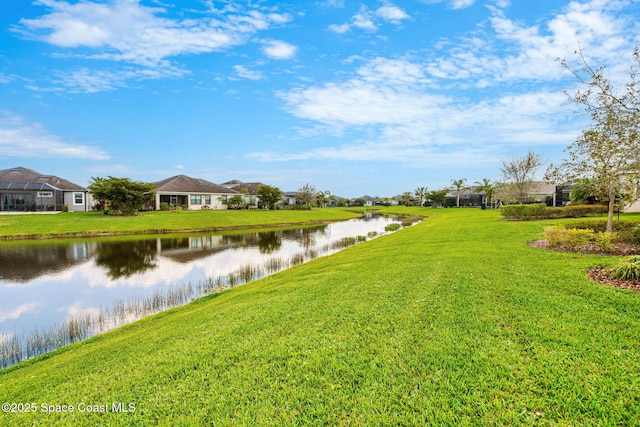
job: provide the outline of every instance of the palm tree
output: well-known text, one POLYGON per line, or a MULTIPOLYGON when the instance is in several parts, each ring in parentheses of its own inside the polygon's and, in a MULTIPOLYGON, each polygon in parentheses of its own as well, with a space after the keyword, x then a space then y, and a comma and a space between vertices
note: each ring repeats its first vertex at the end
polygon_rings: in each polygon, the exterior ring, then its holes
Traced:
POLYGON ((409 206, 412 196, 411 192, 404 192, 401 197, 402 201, 405 205, 405 206, 409 206))
POLYGON ((457 207, 461 206, 460 205, 460 192, 462 188, 463 188, 466 181, 466 177, 462 179, 456 180, 452 180, 452 186, 456 188, 457 196, 457 207))
POLYGON ((329 201, 330 191, 326 190, 327 191, 318 191, 316 194, 316 201, 318 205, 322 208, 326 206, 327 201, 329 201))
POLYGON ((420 206, 423 207, 425 199, 428 193, 428 191, 427 187, 419 187, 415 189, 414 193, 416 197, 420 200, 420 206))
POLYGON ((477 181, 474 183, 478 185, 475 191, 478 193, 485 191, 485 204, 490 205, 492 200, 495 193, 495 186, 490 179, 484 178, 481 183, 477 181))

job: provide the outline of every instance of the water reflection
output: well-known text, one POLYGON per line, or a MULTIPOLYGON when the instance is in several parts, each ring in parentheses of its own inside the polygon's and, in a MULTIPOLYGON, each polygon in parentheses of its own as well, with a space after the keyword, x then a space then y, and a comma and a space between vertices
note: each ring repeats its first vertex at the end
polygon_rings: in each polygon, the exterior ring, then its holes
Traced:
POLYGON ((270 254, 280 250, 284 239, 298 242, 302 247, 307 248, 316 243, 315 234, 324 234, 327 225, 299 230, 275 231, 241 234, 213 235, 190 235, 175 237, 144 238, 140 240, 107 241, 91 240, 80 243, 57 243, 21 244, 13 242, 4 246, 0 245, 0 279, 10 283, 25 283, 44 275, 49 275, 70 269, 90 259, 94 261, 95 266, 103 268, 110 279, 127 278, 158 267, 158 255, 183 263, 188 263, 231 248, 258 247, 261 254, 270 254))
POLYGON ((158 251, 154 241, 150 240, 145 240, 141 241, 99 243, 96 248, 95 265, 106 269, 109 279, 116 279, 122 277, 130 277, 134 275, 157 267, 157 255, 158 251))
POLYGON ((115 239, 92 239, 82 242, 0 243, 0 351, 3 343, 17 335, 26 336, 35 330, 46 330, 90 313, 98 313, 102 316, 118 316, 124 321, 129 321, 143 313, 136 308, 136 304, 145 304, 153 310, 166 308, 168 304, 183 303, 218 288, 236 285, 280 270, 320 255, 331 253, 343 247, 339 242, 361 236, 384 234, 384 227, 396 218, 376 217, 293 230, 278 230, 259 232, 170 236, 165 235, 115 239), (162 301, 156 308, 156 301, 162 301))
POLYGON ((281 237, 278 232, 272 231, 270 232, 264 232, 258 233, 258 244, 260 252, 264 254, 269 254, 273 252, 278 250, 282 245, 281 241, 281 237))
POLYGON ((36 244, 28 244, 11 242, 0 246, 0 278, 9 282, 20 283, 28 282, 40 276, 54 273, 66 270, 86 261, 95 254, 95 244, 89 243, 80 243, 36 244))

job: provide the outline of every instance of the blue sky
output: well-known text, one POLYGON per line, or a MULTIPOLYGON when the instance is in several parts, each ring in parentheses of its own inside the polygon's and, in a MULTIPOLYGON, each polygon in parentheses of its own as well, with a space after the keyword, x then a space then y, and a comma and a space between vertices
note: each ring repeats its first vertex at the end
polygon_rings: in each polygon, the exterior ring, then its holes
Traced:
POLYGON ((469 183, 487 178, 498 181, 501 162, 535 149, 548 162, 557 161, 588 123, 562 91, 576 91, 577 81, 556 61, 560 57, 577 66, 579 46, 592 66, 606 65, 612 79, 623 78, 632 62, 631 52, 640 42, 640 2, 636 0, 411 0, 358 2, 343 0, 288 1, 140 0, 16 0, 0 2, 0 169, 22 166, 87 185, 93 176, 121 176, 142 181, 157 181, 180 173, 218 183, 234 179, 263 182, 289 191, 308 183, 346 198, 368 195, 391 196, 423 186, 432 190, 449 187, 452 179, 466 178, 469 183))

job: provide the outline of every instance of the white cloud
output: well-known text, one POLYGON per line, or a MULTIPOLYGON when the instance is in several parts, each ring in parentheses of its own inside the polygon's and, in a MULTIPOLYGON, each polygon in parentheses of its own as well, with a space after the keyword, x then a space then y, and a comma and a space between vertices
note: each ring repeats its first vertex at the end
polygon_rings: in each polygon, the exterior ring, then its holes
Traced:
POLYGON ((344 1, 345 0, 327 0, 321 3, 321 5, 325 7, 330 7, 343 8, 345 4, 344 1))
POLYGON ((472 6, 475 2, 475 0, 453 0, 451 8, 455 10, 462 9, 472 6))
POLYGON ((395 5, 388 4, 381 7, 376 10, 376 15, 385 20, 397 24, 399 24, 402 20, 407 19, 410 17, 407 13, 395 5))
POLYGON ((366 6, 362 6, 360 13, 353 16, 352 21, 352 26, 366 31, 370 31, 374 32, 377 31, 377 26, 374 21, 375 14, 371 11, 366 8, 366 6))
POLYGON ((31 39, 41 40, 64 49, 76 49, 76 58, 122 62, 134 67, 124 78, 119 70, 109 75, 105 72, 94 85, 84 79, 85 84, 78 87, 96 90, 109 90, 122 85, 124 81, 132 79, 162 78, 187 72, 169 61, 181 55, 210 53, 227 49, 247 42, 253 34, 291 21, 291 15, 271 12, 266 13, 255 9, 243 12, 237 8, 212 9, 209 14, 195 14, 196 18, 171 19, 164 17, 166 8, 142 6, 139 0, 108 0, 104 2, 83 1, 74 4, 56 0, 39 0, 41 4, 49 9, 48 13, 33 19, 23 19, 13 30, 31 39))
POLYGON ((5 74, 1 73, 0 74, 0 84, 8 83, 12 81, 12 78, 5 74))
MULTIPOLYGON (((376 58, 365 62, 345 81, 299 88, 280 94, 290 114, 311 122, 317 131, 319 125, 331 130, 334 137, 355 141, 332 147, 319 147, 291 152, 253 152, 250 157, 264 161, 280 161, 316 159, 362 161, 397 161, 407 165, 440 167, 454 147, 459 162, 468 161, 481 155, 497 160, 503 146, 537 146, 547 144, 565 146, 575 138, 578 130, 566 120, 572 113, 566 109, 564 94, 558 91, 537 90, 518 95, 505 95, 476 100, 444 95, 436 89, 423 64, 398 59, 376 58)), ((314 138, 313 131, 306 136, 314 138)))
MULTIPOLYGON (((451 9, 456 10, 463 9, 471 6, 475 4, 477 0, 419 0, 420 2, 429 4, 440 3, 448 3, 451 9)), ((509 0, 495 0, 499 5, 503 5, 508 4, 509 0)))
POLYGON ((19 318, 23 315, 29 313, 37 312, 39 306, 35 303, 26 303, 17 307, 10 311, 0 312, 0 323, 4 322, 8 320, 15 320, 19 318))
POLYGON ((364 80, 372 82, 381 81, 388 83, 392 82, 399 84, 420 84, 428 82, 422 67, 420 65, 404 60, 398 60, 383 58, 375 58, 368 61, 364 64, 356 71, 364 80))
MULTIPOLYGON (((510 155, 504 150, 517 150, 546 145, 549 151, 559 152, 576 138, 584 124, 583 119, 575 117, 562 91, 567 85, 558 84, 564 80, 570 86, 575 83, 555 60, 575 52, 579 42, 586 47, 590 56, 624 71, 635 42, 624 36, 636 33, 637 24, 619 19, 617 12, 630 4, 626 1, 591 0, 587 2, 573 1, 547 20, 531 26, 508 18, 506 12, 494 6, 490 7, 489 26, 480 26, 472 35, 459 40, 449 40, 434 48, 433 59, 352 58, 349 63, 362 62, 348 77, 322 84, 305 85, 279 94, 290 114, 307 121, 310 125, 301 131, 300 145, 298 149, 254 152, 249 157, 264 161, 301 161, 313 159, 361 161, 396 161, 406 165, 438 167, 450 163, 449 158, 455 157, 458 164, 474 165, 478 158, 499 159, 510 155), (336 138, 330 146, 318 146, 321 135, 336 138)), ((379 23, 377 15, 361 8, 361 14, 379 23)), ((472 1, 458 1, 456 7, 471 7, 472 1)), ((494 4, 506 6, 508 2, 502 0, 494 4)))
POLYGON ((266 44, 263 48, 263 52, 268 56, 274 59, 289 59, 293 57, 297 51, 297 47, 286 42, 277 40, 266 41, 266 44))
POLYGON ((233 67, 236 73, 239 77, 251 80, 260 80, 264 78, 263 74, 261 72, 247 69, 247 68, 241 65, 237 65, 233 67))
POLYGON ((328 27, 329 29, 330 30, 339 34, 343 34, 347 32, 348 32, 351 27, 350 24, 346 23, 344 24, 333 24, 328 27))
POLYGON ((328 27, 329 30, 341 34, 346 33, 349 29, 354 28, 370 32, 377 32, 380 21, 388 22, 397 25, 401 25, 402 21, 411 17, 405 11, 390 3, 386 3, 374 11, 369 9, 364 5, 362 5, 359 12, 352 17, 350 23, 337 24, 333 24, 328 27))
POLYGON ((46 131, 40 123, 29 123, 23 118, 4 111, 0 119, 0 152, 2 157, 64 158, 77 158, 97 160, 104 160, 109 158, 108 154, 93 146, 65 142, 61 138, 46 131))
POLYGON ((638 41, 629 38, 629 34, 636 34, 635 24, 618 18, 616 13, 629 2, 623 1, 612 1, 593 0, 582 3, 572 1, 559 13, 544 23, 528 26, 508 18, 505 11, 491 7, 490 30, 483 35, 465 39, 447 51, 438 53, 438 57, 428 65, 428 72, 435 78, 456 80, 480 87, 502 85, 506 82, 529 80, 557 81, 566 77, 557 63, 558 58, 577 59, 573 53, 580 45, 593 64, 607 63, 612 69, 628 59, 619 52, 630 52, 638 41))

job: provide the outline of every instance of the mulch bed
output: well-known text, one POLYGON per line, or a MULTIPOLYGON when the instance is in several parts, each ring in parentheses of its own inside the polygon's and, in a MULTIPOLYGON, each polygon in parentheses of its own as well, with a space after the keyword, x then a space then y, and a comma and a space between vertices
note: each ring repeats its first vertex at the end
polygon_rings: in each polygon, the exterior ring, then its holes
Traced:
MULTIPOLYGON (((584 245, 575 250, 571 250, 564 248, 550 248, 546 239, 529 242, 528 244, 533 247, 546 250, 555 250, 565 252, 570 252, 586 254, 594 254, 624 256, 637 254, 637 249, 633 245, 625 244, 615 244, 611 251, 605 254, 595 245, 584 245)), ((605 267, 595 267, 588 270, 587 275, 590 279, 608 285, 623 289, 628 289, 640 291, 640 280, 621 280, 609 278, 609 269, 605 267)))
POLYGON ((560 247, 558 248, 550 248, 546 239, 529 242, 528 244, 533 247, 546 250, 553 250, 557 251, 596 255, 604 255, 625 256, 637 254, 637 248, 633 245, 625 243, 618 243, 614 244, 609 252, 605 253, 595 244, 589 244, 583 245, 574 250, 572 249, 560 247))
POLYGON ((640 291, 640 280, 621 280, 613 279, 609 278, 609 269, 602 267, 597 267, 595 268, 591 268, 587 273, 588 277, 592 280, 608 285, 613 286, 624 289, 630 289, 640 291))

